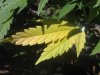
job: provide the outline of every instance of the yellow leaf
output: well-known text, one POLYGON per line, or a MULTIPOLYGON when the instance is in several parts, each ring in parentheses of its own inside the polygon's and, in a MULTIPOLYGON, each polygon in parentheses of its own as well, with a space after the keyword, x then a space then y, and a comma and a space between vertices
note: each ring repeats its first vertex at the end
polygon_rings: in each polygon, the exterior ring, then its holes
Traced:
POLYGON ((71 47, 73 42, 74 45, 75 43, 76 48, 77 58, 80 54, 80 53, 84 47, 86 42, 85 36, 86 37, 84 32, 80 32, 80 33, 74 35, 68 39, 69 43, 69 47, 71 47))
POLYGON ((43 24, 45 25, 41 26, 36 26, 36 28, 34 28, 24 29, 24 32, 17 32, 16 35, 12 35, 12 40, 13 38, 12 42, 14 43, 14 41, 16 45, 20 45, 24 46, 29 45, 31 46, 32 45, 46 43, 46 44, 50 42, 54 42, 58 40, 61 40, 67 36, 69 32, 77 28, 73 26, 69 26, 72 25, 66 21, 59 21, 59 23, 54 22, 56 21, 51 22, 53 21, 49 21, 49 23, 47 22, 43 24))
POLYGON ((58 42, 55 44, 47 45, 49 46, 45 48, 43 53, 42 53, 40 57, 36 63, 36 65, 41 62, 45 60, 49 59, 53 57, 54 58, 59 55, 61 55, 66 51, 64 50, 69 49, 67 46, 67 39, 66 38, 64 39, 60 42, 58 42))
POLYGON ((86 33, 82 32, 78 34, 77 33, 76 39, 77 37, 76 41, 75 45, 76 45, 77 56, 77 58, 84 47, 84 45, 86 42, 85 38, 85 34, 86 33))
POLYGON ((41 55, 37 62, 36 61, 36 65, 45 60, 49 60, 48 59, 57 57, 59 55, 61 56, 64 52, 68 52, 69 49, 74 45, 76 46, 77 58, 84 47, 85 41, 86 43, 85 38, 85 34, 84 32, 80 32, 79 29, 79 27, 70 26, 72 25, 66 21, 62 21, 46 20, 41 20, 38 22, 42 22, 43 24, 43 26, 37 26, 34 28, 24 29, 24 32, 18 32, 14 35, 12 35, 11 42, 17 44, 15 45, 20 45, 24 46, 28 45, 32 46, 30 45, 40 44, 44 43, 48 45, 47 46, 43 51, 44 51, 41 55))
MULTIPOLYGON (((49 45, 47 45, 49 46, 45 48, 43 53, 41 55, 39 59, 37 60, 36 65, 45 60, 49 60, 48 59, 57 57, 59 54, 61 56, 64 52, 68 52, 69 49, 74 45, 76 45, 77 55, 78 57, 79 55, 82 50, 83 47, 84 49, 85 39, 85 33, 83 32, 77 33, 76 31, 76 34, 73 34, 72 32, 73 35, 67 38, 62 39, 64 40, 59 41, 56 43, 52 43, 49 45)), ((71 34, 71 33, 70 33, 70 34, 71 34)))

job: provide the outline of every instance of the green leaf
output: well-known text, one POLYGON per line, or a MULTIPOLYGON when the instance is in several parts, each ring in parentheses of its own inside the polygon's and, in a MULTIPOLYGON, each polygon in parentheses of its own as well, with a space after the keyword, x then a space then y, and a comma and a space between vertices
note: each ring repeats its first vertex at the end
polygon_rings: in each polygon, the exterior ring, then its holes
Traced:
MULTIPOLYGON (((45 60, 49 60, 48 59, 57 57, 59 54, 61 56, 64 52, 68 52, 68 50, 74 45, 72 44, 76 45, 77 55, 78 57, 80 53, 84 47, 85 39, 85 34, 86 33, 82 32, 77 34, 71 36, 71 37, 63 39, 62 41, 58 41, 57 43, 53 43, 49 45, 47 45, 49 46, 45 48, 43 53, 41 55, 39 59, 37 60, 36 65, 45 60)), ((78 32, 76 31, 75 31, 76 33, 78 32)), ((72 32, 69 33, 70 35, 71 33, 72 32)), ((74 33, 72 33, 72 34, 73 34, 74 33)))
POLYGON ((12 19, 14 18, 9 19, 7 22, 6 22, 1 25, 3 27, 0 27, 1 28, 3 29, 0 29, 0 34, 1 32, 0 36, 0 40, 1 39, 5 37, 3 35, 7 34, 7 31, 10 27, 11 22, 12 24, 12 19))
POLYGON ((90 11, 88 18, 88 22, 90 22, 94 20, 99 14, 99 12, 97 8, 90 8, 89 13, 90 11))
POLYGON ((78 9, 80 9, 81 10, 83 5, 81 0, 78 5, 78 9))
POLYGON ((38 6, 38 14, 40 14, 42 10, 45 6, 48 1, 49 0, 40 0, 40 2, 38 6))
POLYGON ((97 0, 97 2, 94 6, 94 8, 100 6, 100 0, 97 0))
POLYGON ((1 1, 5 1, 4 0, 0 1, 0 42, 2 38, 3 40, 5 34, 6 35, 7 34, 7 30, 9 30, 10 26, 10 25, 12 22, 13 18, 13 14, 16 8, 20 8, 19 9, 18 13, 19 12, 27 5, 27 0, 7 0, 4 2, 1 1))
POLYGON ((92 52, 91 55, 96 55, 94 54, 100 53, 100 40, 92 52))
POLYGON ((62 18, 74 9, 77 4, 77 3, 72 2, 74 3, 70 2, 72 3, 67 3, 61 10, 59 14, 58 19, 61 19, 62 18))

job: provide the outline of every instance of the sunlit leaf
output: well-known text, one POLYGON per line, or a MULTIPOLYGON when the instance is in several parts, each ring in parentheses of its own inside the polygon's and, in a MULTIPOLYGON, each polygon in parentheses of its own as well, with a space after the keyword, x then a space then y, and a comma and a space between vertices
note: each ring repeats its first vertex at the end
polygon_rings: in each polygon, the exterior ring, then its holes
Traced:
POLYGON ((77 40, 75 44, 76 46, 77 56, 77 58, 84 47, 85 45, 83 44, 87 42, 86 41, 85 37, 86 37, 84 32, 82 32, 78 34, 77 35, 76 39, 77 37, 76 41, 77 40))
POLYGON ((54 21, 50 20, 49 21, 47 20, 48 21, 44 20, 37 20, 37 22, 41 22, 44 24, 41 26, 37 26, 34 28, 24 29, 24 32, 18 32, 14 35, 12 35, 11 39, 8 38, 4 41, 10 40, 11 42, 17 44, 15 45, 20 45, 24 46, 28 45, 43 44, 43 43, 47 44, 47 47, 42 51, 44 51, 41 55, 37 62, 36 61, 36 65, 45 60, 49 60, 48 59, 57 57, 59 55, 61 56, 64 52, 68 52, 69 49, 74 45, 76 46, 76 50, 77 56, 77 58, 84 47, 85 41, 86 43, 85 38, 85 34, 83 29, 82 32, 81 32, 79 27, 72 26, 71 24, 66 21, 56 21, 52 20, 54 21))
POLYGON ((64 52, 68 52, 68 51, 74 44, 76 46, 77 54, 77 58, 84 47, 85 41, 85 34, 86 33, 82 32, 77 34, 71 36, 71 37, 63 39, 63 40, 53 44, 49 45, 47 45, 49 46, 45 48, 43 53, 41 55, 39 59, 37 60, 36 65, 45 60, 49 60, 48 59, 57 57, 59 54, 61 56, 64 52))
POLYGON ((32 45, 46 43, 46 44, 50 42, 54 42, 58 40, 61 40, 66 37, 71 30, 76 29, 76 27, 72 26, 69 25, 71 24, 65 21, 61 21, 61 23, 60 24, 52 23, 54 22, 46 23, 46 25, 42 26, 36 26, 36 28, 34 28, 24 29, 24 32, 17 32, 16 35, 12 35, 13 41, 11 41, 16 43, 16 45, 21 45, 22 44, 24 46, 28 45, 32 45))

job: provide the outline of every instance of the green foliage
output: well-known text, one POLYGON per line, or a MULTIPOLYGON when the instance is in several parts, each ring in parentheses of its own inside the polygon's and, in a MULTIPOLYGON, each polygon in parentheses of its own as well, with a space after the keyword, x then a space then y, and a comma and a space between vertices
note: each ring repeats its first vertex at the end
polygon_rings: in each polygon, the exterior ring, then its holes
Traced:
POLYGON ((40 14, 40 13, 45 6, 48 1, 49 0, 40 0, 40 2, 38 6, 38 14, 40 14))
POLYGON ((99 7, 100 5, 100 0, 97 0, 96 5, 95 3, 94 7, 99 7))
POLYGON ((11 22, 12 24, 12 19, 14 18, 12 18, 10 19, 4 23, 0 25, 0 42, 2 38, 3 40, 4 36, 5 35, 7 34, 7 31, 10 27, 11 22))
POLYGON ((66 4, 61 10, 59 14, 58 19, 64 18, 63 17, 74 9, 77 4, 78 3, 72 2, 70 2, 66 4))
POLYGON ((74 18, 74 22, 76 23, 80 23, 79 22, 80 19, 84 19, 85 21, 90 23, 100 15, 100 11, 99 6, 100 2, 99 4, 100 1, 99 0, 89 1, 85 1, 79 0, 81 1, 73 0, 69 0, 65 1, 67 0, 61 1, 57 0, 59 1, 52 0, 47 2, 52 2, 48 5, 50 6, 46 5, 47 1, 45 0, 40 0, 40 2, 38 8, 38 12, 42 14, 44 18, 48 18, 48 16, 49 16, 50 13, 50 17, 49 18, 53 18, 55 19, 55 18, 60 20, 61 19, 68 19, 68 21, 70 17, 73 22, 73 18, 74 18), (42 10, 44 7, 46 7, 45 11, 47 12, 41 11, 39 10, 42 10), (74 16, 78 17, 77 18, 77 19, 74 17, 74 16), (43 7, 40 5, 43 4, 43 7), (44 3, 45 4, 42 3, 43 1, 44 3), (53 11, 51 10, 54 9, 53 11), (56 14, 54 13, 57 12, 56 14), (65 3, 62 3, 63 2, 65 3))
POLYGON ((88 22, 90 22, 94 20, 99 14, 100 13, 98 9, 96 8, 90 8, 89 11, 90 12, 88 18, 88 22))
POLYGON ((6 35, 7 34, 7 30, 9 30, 10 26, 11 22, 12 24, 13 16, 15 9, 19 8, 19 12, 18 10, 19 13, 27 4, 27 0, 12 0, 14 1, 10 0, 4 0, 6 1, 2 0, 0 2, 0 42, 2 38, 3 40, 5 34, 6 35))
POLYGON ((92 52, 91 55, 96 55, 94 54, 100 53, 100 41, 99 41, 95 48, 92 52))

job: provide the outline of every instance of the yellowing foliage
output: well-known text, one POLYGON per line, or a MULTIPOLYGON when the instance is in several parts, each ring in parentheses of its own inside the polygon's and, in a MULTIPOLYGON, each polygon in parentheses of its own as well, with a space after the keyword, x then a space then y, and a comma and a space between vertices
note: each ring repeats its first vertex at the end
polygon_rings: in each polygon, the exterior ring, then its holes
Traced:
POLYGON ((76 46, 77 56, 78 57, 81 51, 84 47, 84 43, 86 42, 85 39, 85 33, 84 32, 80 32, 80 33, 74 35, 69 38, 64 38, 63 40, 58 42, 54 44, 54 43, 50 45, 47 45, 49 46, 45 48, 43 53, 42 53, 40 57, 36 63, 36 65, 41 62, 48 59, 57 57, 59 54, 61 56, 64 52, 68 52, 68 51, 74 44, 76 46))
POLYGON ((50 21, 46 20, 48 21, 44 20, 39 20, 36 22, 40 22, 43 23, 43 26, 37 26, 34 28, 24 29, 24 32, 18 32, 14 35, 12 35, 11 42, 17 44, 15 45, 20 45, 24 46, 28 45, 32 46, 30 45, 40 44, 44 43, 48 45, 47 46, 43 51, 43 52, 40 57, 36 63, 36 65, 45 60, 49 60, 48 59, 57 57, 58 55, 61 56, 64 52, 68 52, 69 49, 74 45, 76 46, 77 58, 84 47, 85 41, 86 43, 85 39, 85 35, 84 31, 80 31, 80 28, 78 27, 71 26, 71 24, 66 21, 56 21, 48 20, 50 21))
POLYGON ((39 44, 46 43, 46 44, 50 42, 54 42, 55 41, 60 40, 66 37, 66 35, 72 30, 77 28, 75 27, 67 25, 69 24, 69 23, 65 21, 62 21, 61 24, 51 24, 48 28, 48 25, 40 26, 36 26, 36 28, 34 28, 24 29, 24 32, 19 32, 15 34, 17 35, 12 35, 13 41, 11 41, 16 43, 16 45, 21 45, 22 43, 23 46, 30 45, 39 44))
POLYGON ((85 37, 85 33, 83 32, 79 33, 77 36, 77 40, 75 44, 76 46, 77 56, 77 58, 84 47, 84 43, 86 43, 85 37))

